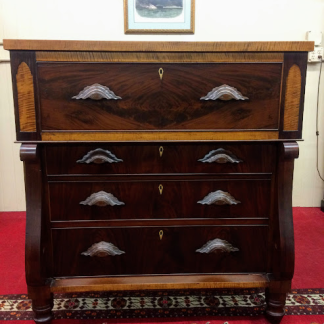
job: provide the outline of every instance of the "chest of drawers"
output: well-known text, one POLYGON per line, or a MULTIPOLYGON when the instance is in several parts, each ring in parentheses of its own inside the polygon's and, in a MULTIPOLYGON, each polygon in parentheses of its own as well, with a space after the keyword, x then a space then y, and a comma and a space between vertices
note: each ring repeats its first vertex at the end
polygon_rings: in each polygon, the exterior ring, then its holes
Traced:
POLYGON ((215 43, 94 42, 5 40, 5 48, 10 50, 16 121, 17 139, 21 144, 21 158, 24 162, 27 207, 26 246, 26 277, 29 295, 32 299, 36 322, 51 322, 52 293, 78 291, 262 287, 266 289, 268 318, 276 322, 284 315, 285 296, 290 287, 294 266, 294 246, 291 202, 293 162, 298 155, 297 140, 301 139, 307 51, 312 49, 313 42, 215 43))

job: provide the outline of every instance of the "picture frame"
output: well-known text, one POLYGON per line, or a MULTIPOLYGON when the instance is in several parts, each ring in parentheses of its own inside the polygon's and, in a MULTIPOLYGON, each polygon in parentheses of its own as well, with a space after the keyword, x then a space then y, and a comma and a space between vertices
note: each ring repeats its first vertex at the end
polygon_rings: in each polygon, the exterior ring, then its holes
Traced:
POLYGON ((189 34, 193 34, 195 25, 195 0, 124 0, 124 22, 125 34, 147 34, 151 33, 170 34, 184 33, 189 34))

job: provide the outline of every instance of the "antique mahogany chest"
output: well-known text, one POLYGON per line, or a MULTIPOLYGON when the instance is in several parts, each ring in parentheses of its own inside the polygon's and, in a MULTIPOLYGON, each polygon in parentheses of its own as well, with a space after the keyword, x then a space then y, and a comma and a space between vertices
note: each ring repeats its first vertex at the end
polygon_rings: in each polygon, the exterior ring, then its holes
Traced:
POLYGON ((262 287, 266 289, 267 307, 266 313, 271 320, 280 320, 284 314, 285 297, 290 288, 294 267, 294 247, 291 198, 294 159, 298 157, 297 140, 301 139, 307 52, 313 49, 313 42, 105 42, 5 40, 4 47, 11 51, 11 60, 17 139, 21 144, 21 158, 24 162, 27 206, 26 249, 26 278, 36 322, 51 322, 52 293, 79 291, 262 287))

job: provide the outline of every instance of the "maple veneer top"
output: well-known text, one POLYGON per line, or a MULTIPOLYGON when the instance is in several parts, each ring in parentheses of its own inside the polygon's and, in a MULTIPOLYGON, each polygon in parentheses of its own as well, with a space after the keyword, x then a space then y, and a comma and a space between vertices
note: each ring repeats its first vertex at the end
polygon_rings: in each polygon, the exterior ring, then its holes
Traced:
POLYGON ((142 52, 146 51, 167 52, 287 52, 305 52, 314 50, 314 42, 310 41, 282 41, 276 42, 272 41, 256 42, 182 42, 167 42, 117 41, 80 41, 58 40, 31 40, 5 39, 3 43, 6 50, 24 50, 47 51, 133 51, 142 52))

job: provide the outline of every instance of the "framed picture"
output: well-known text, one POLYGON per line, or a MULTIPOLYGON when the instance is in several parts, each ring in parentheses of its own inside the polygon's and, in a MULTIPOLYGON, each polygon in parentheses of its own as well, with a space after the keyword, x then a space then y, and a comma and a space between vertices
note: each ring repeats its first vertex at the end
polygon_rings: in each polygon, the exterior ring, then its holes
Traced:
POLYGON ((125 33, 128 34, 132 33, 136 34, 145 33, 194 33, 195 0, 124 0, 124 11, 125 33))

